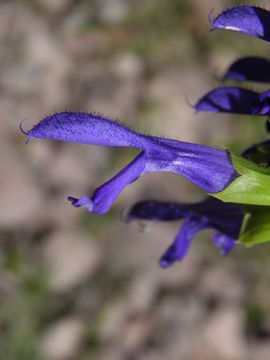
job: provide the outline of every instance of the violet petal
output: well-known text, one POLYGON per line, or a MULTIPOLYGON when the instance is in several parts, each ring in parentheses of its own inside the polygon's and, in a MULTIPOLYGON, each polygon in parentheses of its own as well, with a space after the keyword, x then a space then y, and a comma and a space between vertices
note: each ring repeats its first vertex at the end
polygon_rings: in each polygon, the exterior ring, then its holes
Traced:
POLYGON ((83 143, 93 145, 123 147, 132 147, 140 149, 147 147, 147 143, 150 139, 145 136, 135 132, 114 121, 109 120, 102 116, 91 113, 69 112, 61 112, 49 116, 42 120, 29 131, 27 133, 28 137, 28 141, 34 138, 48 138, 46 139, 83 143))
POLYGON ((212 239, 215 245, 220 248, 221 254, 224 256, 228 254, 236 245, 236 241, 230 237, 224 234, 220 233, 216 233, 212 235, 212 239))
POLYGON ((74 207, 79 207, 84 206, 89 212, 93 212, 97 214, 102 214, 107 212, 110 208, 114 201, 125 187, 129 184, 136 180, 141 174, 145 166, 146 160, 146 156, 144 152, 142 152, 130 163, 115 176, 94 191, 92 198, 87 197, 85 196, 79 199, 69 196, 68 199, 74 207))
MULTIPOLYGON (((183 176, 196 185, 209 193, 215 193, 221 191, 229 185, 234 180, 240 175, 237 172, 233 167, 229 153, 226 151, 213 148, 197 144, 188 143, 177 141, 173 141, 173 145, 164 146, 168 140, 164 138, 165 142, 158 150, 148 151, 148 160, 143 173, 161 172, 172 172, 183 176)), ((172 143, 170 139, 168 143, 172 143)))
POLYGON ((200 221, 195 218, 189 217, 185 219, 185 220, 179 232, 176 237, 174 242, 166 251, 160 260, 160 266, 164 268, 172 266, 175 261, 181 261, 186 255, 190 247, 192 241, 197 233, 203 229, 207 227, 208 224, 203 221, 200 221))
POLYGON ((223 12, 215 18, 210 21, 213 26, 212 30, 219 29, 231 30, 262 39, 266 41, 270 41, 270 12, 262 8, 251 6, 242 5, 240 6, 236 6, 223 12))
POLYGON ((234 87, 219 87, 209 92, 205 95, 195 104, 194 108, 198 111, 217 112, 230 113, 251 115, 255 114, 258 110, 258 106, 260 102, 260 94, 254 91, 242 88, 234 87))

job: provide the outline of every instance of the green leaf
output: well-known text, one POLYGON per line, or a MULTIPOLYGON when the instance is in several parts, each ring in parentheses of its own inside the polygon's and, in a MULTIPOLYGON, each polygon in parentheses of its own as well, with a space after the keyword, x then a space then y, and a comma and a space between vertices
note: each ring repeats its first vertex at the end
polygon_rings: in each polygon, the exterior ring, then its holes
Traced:
POLYGON ((239 242, 249 246, 270 241, 270 207, 262 206, 245 206, 245 214, 242 227, 238 241, 239 242))
POLYGON ((262 165, 258 165, 250 161, 243 158, 230 153, 233 165, 240 175, 237 179, 232 182, 226 189, 221 192, 209 195, 217 197, 218 198, 223 201, 243 204, 254 205, 263 205, 270 206, 270 168, 262 165))
POLYGON ((225 190, 219 193, 211 195, 216 197, 224 201, 245 204, 244 209, 245 214, 238 242, 249 246, 270 241, 270 167, 264 166, 265 162, 269 156, 269 151, 266 155, 261 151, 257 151, 253 156, 252 162, 242 157, 231 154, 232 163, 240 175, 237 179, 232 182, 225 190))

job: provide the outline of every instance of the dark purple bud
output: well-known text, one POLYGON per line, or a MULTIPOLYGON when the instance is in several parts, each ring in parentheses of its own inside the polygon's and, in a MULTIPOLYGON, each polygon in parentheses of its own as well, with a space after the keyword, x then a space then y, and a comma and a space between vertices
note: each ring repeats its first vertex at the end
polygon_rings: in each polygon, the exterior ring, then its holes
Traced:
POLYGON ((264 58, 260 57, 245 57, 236 61, 232 64, 224 75, 223 80, 232 79, 238 81, 250 81, 264 83, 270 83, 270 61, 264 58))
POLYGON ((260 94, 254 91, 242 88, 236 87, 219 87, 209 92, 205 95, 196 103, 194 107, 196 111, 219 112, 241 114, 252 115, 256 114, 260 109, 260 94))
POLYGON ((220 15, 213 19, 209 19, 213 27, 211 30, 220 29, 231 30, 262 39, 266 41, 270 41, 270 12, 264 9, 258 7, 241 5, 242 6, 236 6, 232 8, 222 12, 220 15))

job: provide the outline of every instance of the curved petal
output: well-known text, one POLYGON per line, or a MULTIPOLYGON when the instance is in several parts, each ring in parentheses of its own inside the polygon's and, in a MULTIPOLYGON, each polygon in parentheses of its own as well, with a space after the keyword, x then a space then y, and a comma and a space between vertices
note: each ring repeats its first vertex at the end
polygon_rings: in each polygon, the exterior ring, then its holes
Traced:
POLYGON ((186 255, 190 247, 192 241, 197 233, 203 229, 208 228, 208 223, 202 220, 196 218, 188 217, 184 222, 180 230, 175 239, 174 243, 169 247, 160 260, 160 266, 164 268, 172 266, 175 261, 181 261, 186 255))
POLYGON ((55 140, 75 142, 104 146, 131 147, 142 149, 146 147, 152 141, 148 137, 131 130, 114 121, 92 113, 68 112, 61 112, 49 116, 42 120, 29 131, 26 133, 28 136, 27 142, 34 138, 45 138, 55 140))
POLYGON ((254 57, 245 57, 241 58, 236 61, 229 67, 224 76, 222 80, 232 79, 238 81, 251 81, 263 83, 270 83, 270 61, 264 58, 260 57, 254 57))
POLYGON ((258 107, 260 103, 260 94, 254 91, 242 88, 234 87, 219 87, 209 92, 205 95, 195 104, 194 108, 198 111, 219 112, 241 114, 251 115, 256 114, 259 109, 258 107))
POLYGON ((236 245, 236 240, 224 234, 220 233, 216 233, 212 235, 212 239, 215 245, 220 248, 221 254, 224 256, 228 254, 236 245))
POLYGON ((91 199, 85 196, 79 199, 72 197, 67 197, 73 206, 78 207, 84 206, 89 212, 93 212, 97 214, 102 214, 107 212, 110 208, 115 199, 116 199, 122 190, 129 184, 136 180, 141 174, 145 166, 146 162, 146 156, 144 152, 142 152, 129 164, 123 169, 114 177, 104 184, 95 190, 95 191, 91 199))
POLYGON ((212 20, 210 18, 210 21, 213 26, 212 30, 219 29, 231 30, 262 39, 266 41, 270 41, 270 12, 262 8, 257 7, 253 6, 247 6, 236 6, 223 12, 212 20))
POLYGON ((209 193, 215 193, 227 187, 232 181, 236 179, 239 175, 232 165, 231 159, 229 154, 226 150, 221 150, 202 145, 173 141, 174 145, 172 146, 161 147, 159 151, 147 152, 148 160, 145 168, 144 173, 149 173, 161 171, 164 172, 172 172, 183 176, 196 185, 209 193))

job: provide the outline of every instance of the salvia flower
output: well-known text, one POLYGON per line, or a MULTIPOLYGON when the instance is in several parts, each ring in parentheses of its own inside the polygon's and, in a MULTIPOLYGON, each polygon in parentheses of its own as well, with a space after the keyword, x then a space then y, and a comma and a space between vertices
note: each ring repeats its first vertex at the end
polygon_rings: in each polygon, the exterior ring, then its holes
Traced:
MULTIPOLYGON (((259 224, 259 228, 253 229, 250 233, 249 224, 254 222, 254 217, 250 216, 258 213, 258 209, 262 208, 264 214, 266 225, 270 220, 269 207, 252 207, 244 206, 239 203, 234 203, 224 202, 209 196, 200 202, 191 204, 168 202, 163 202, 154 200, 142 201, 135 204, 131 207, 126 217, 127 221, 139 220, 154 221, 173 221, 185 219, 172 245, 166 251, 160 260, 161 267, 169 267, 176 261, 182 261, 188 252, 192 242, 197 233, 205 229, 213 229, 217 231, 212 234, 213 243, 220 248, 222 255, 227 255, 229 251, 235 247, 237 243, 252 242, 256 236, 266 230, 259 224), (247 228, 244 227, 244 218, 247 228)), ((243 158, 251 161, 252 163, 264 166, 270 166, 270 140, 249 146, 242 154, 243 158)), ((262 238, 264 242, 267 237, 263 232, 262 238)))
MULTIPOLYGON (((205 229, 214 229, 215 231, 212 235, 213 244, 219 247, 222 255, 226 255, 239 243, 249 245, 255 243, 264 242, 269 240, 270 230, 270 208, 265 206, 245 206, 240 203, 234 203, 224 202, 209 196, 199 203, 188 204, 169 202, 164 202, 152 200, 138 202, 132 206, 127 215, 127 221, 139 220, 154 221, 173 221, 185 219, 173 243, 165 252, 160 261, 161 267, 169 267, 176 261, 182 261, 188 252, 192 242, 197 233, 205 229)), ((242 157, 250 161, 255 164, 265 167, 270 167, 270 141, 268 140, 251 146, 242 152, 242 157)))
POLYGON ((169 267, 176 261, 180 261, 185 257, 189 250, 191 243, 198 232, 208 228, 216 230, 212 237, 214 244, 221 249, 221 253, 225 255, 234 247, 239 236, 244 216, 243 206, 238 204, 226 203, 212 197, 208 197, 200 202, 192 204, 186 204, 163 202, 151 200, 139 202, 132 206, 127 216, 128 221, 139 219, 141 220, 160 221, 169 221, 185 219, 172 245, 166 251, 160 260, 161 267, 169 267))
POLYGON ((89 212, 100 214, 107 212, 116 198, 125 187, 144 174, 155 172, 172 172, 183 176, 208 193, 220 193, 239 176, 232 163, 229 152, 206 146, 146 135, 133 131, 116 122, 95 114, 63 112, 46 117, 25 134, 28 136, 27 142, 34 138, 46 138, 54 140, 67 141, 113 147, 132 147, 141 151, 138 156, 116 175, 104 184, 96 189, 91 198, 84 196, 80 198, 68 197, 69 201, 76 207, 84 206, 89 212))

